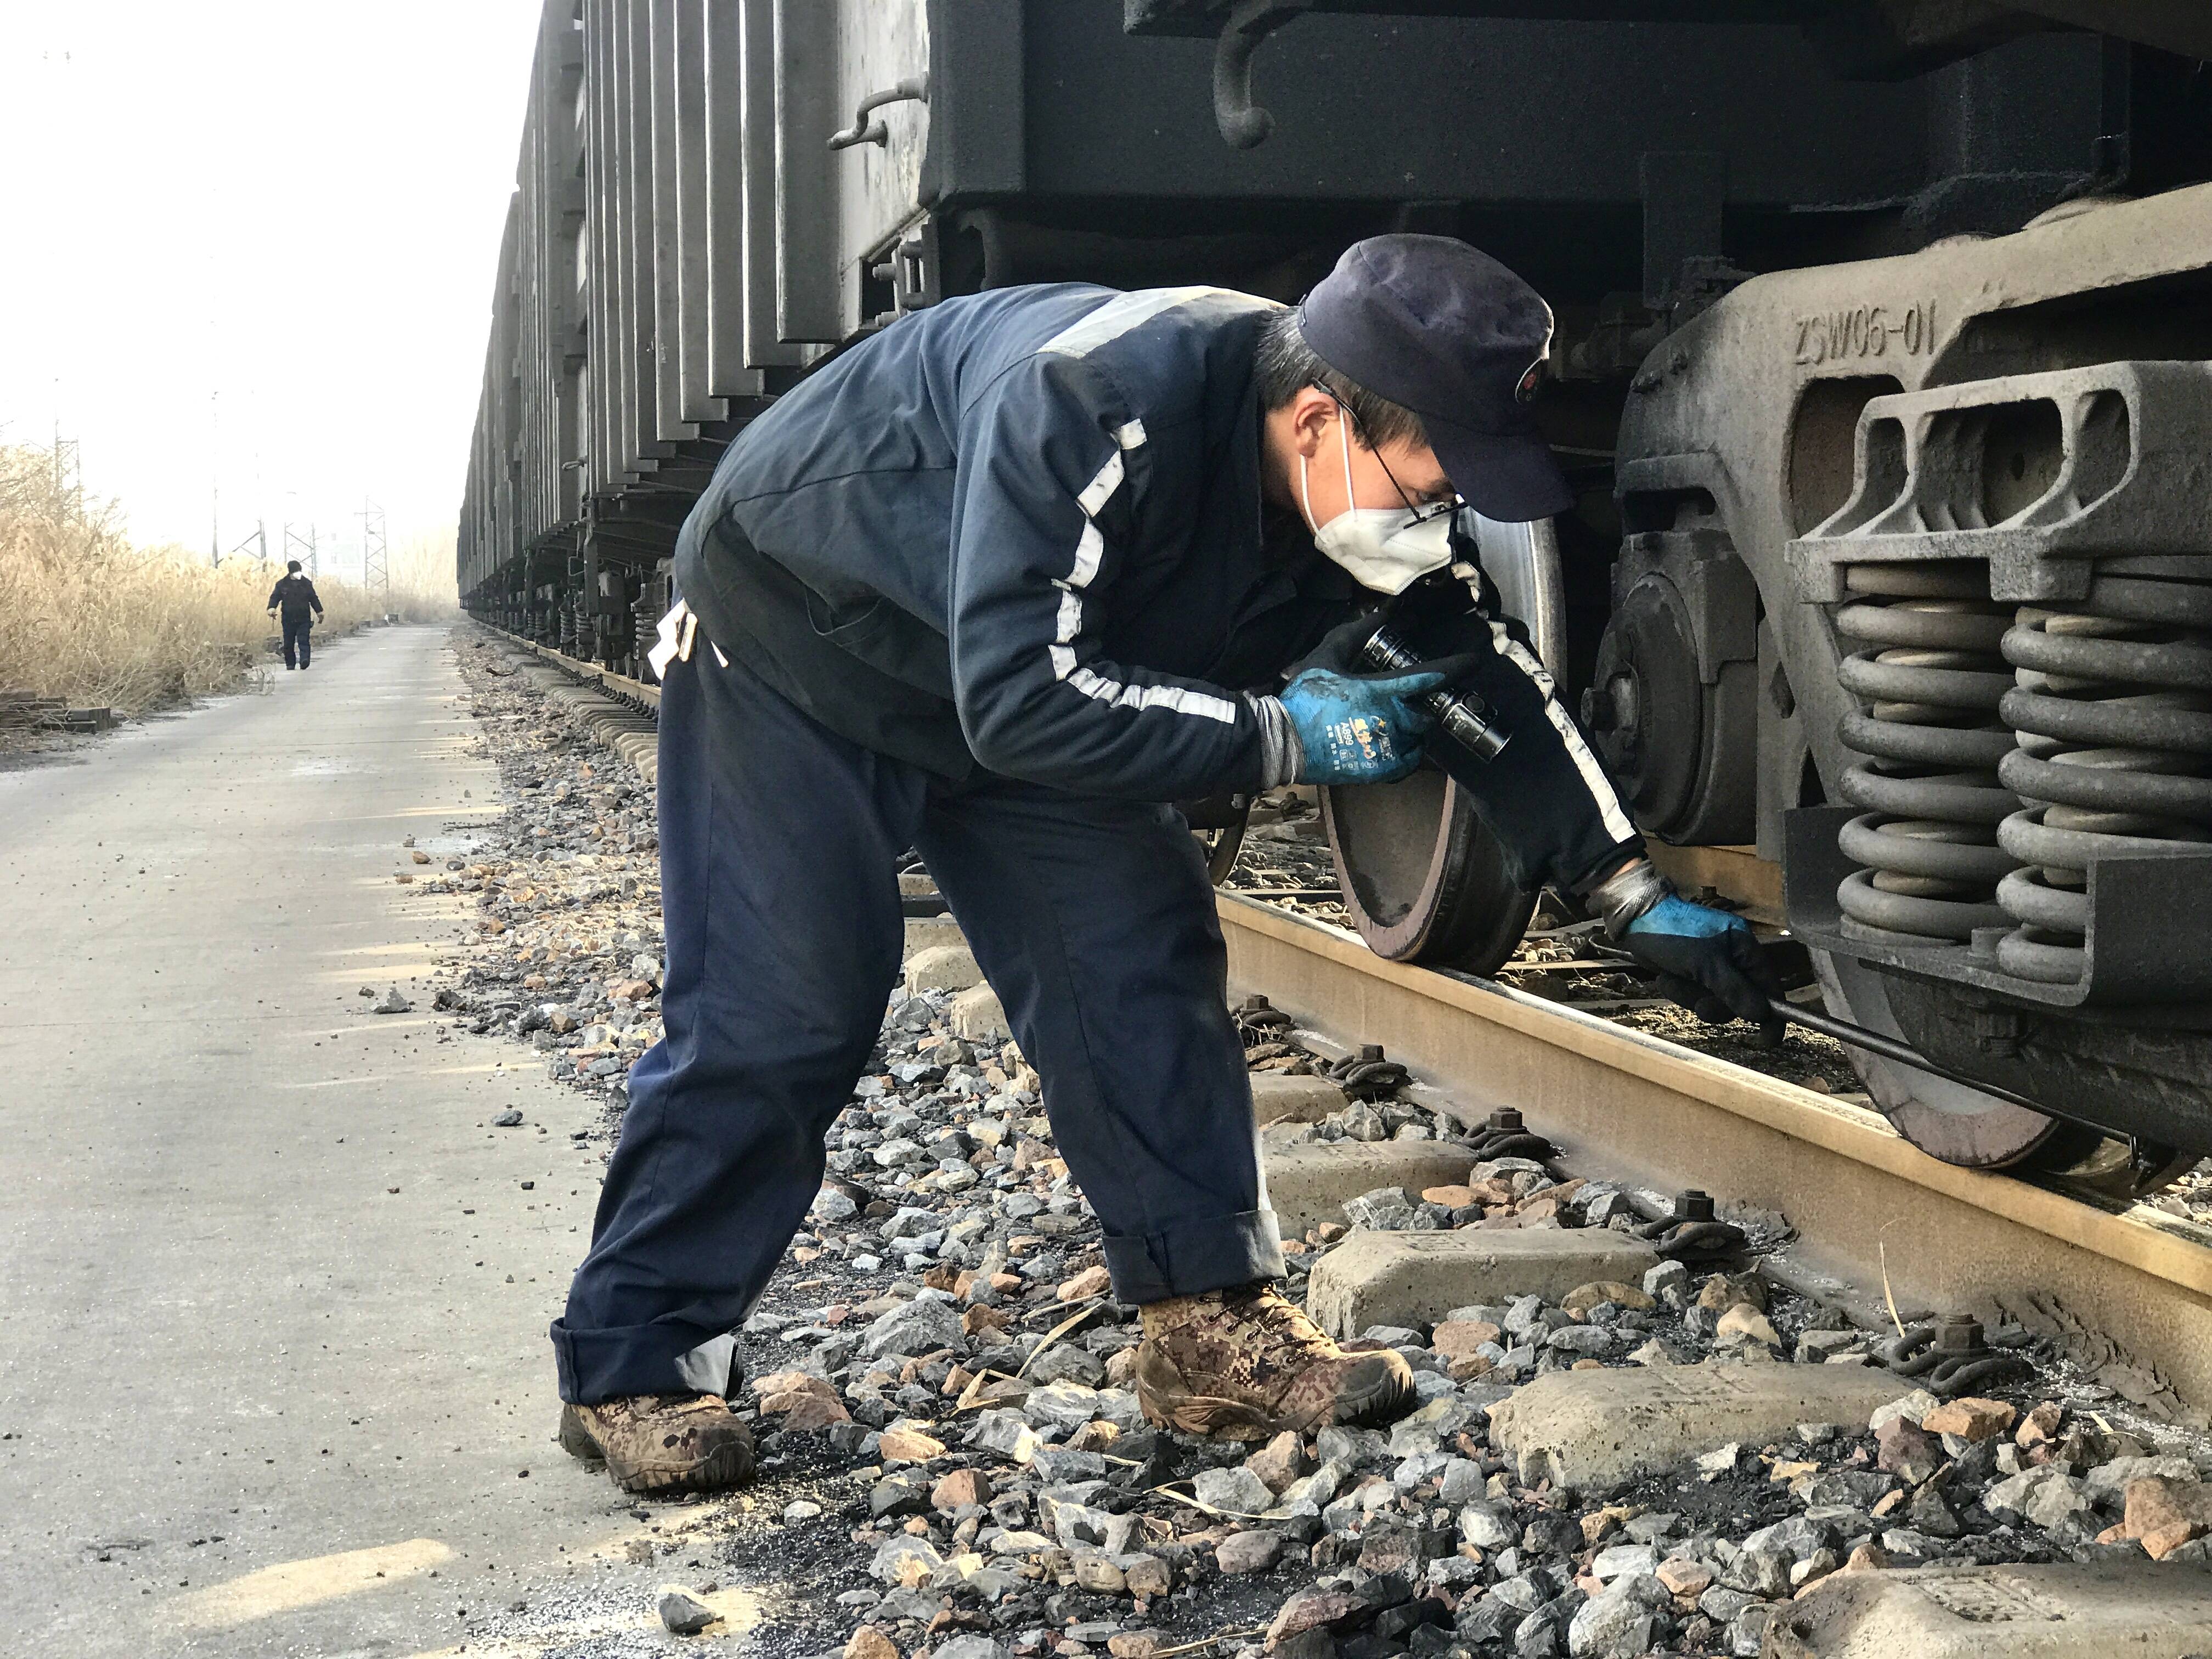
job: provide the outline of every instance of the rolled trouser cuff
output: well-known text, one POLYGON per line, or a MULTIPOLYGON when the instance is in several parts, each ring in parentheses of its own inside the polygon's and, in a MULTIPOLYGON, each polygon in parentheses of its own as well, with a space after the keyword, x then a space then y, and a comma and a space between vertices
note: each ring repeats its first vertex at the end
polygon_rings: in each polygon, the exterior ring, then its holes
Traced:
POLYGON ((726 1333, 692 1343, 696 1333, 663 1323, 605 1330, 575 1330, 556 1319, 549 1331, 556 1352, 560 1398, 568 1403, 586 1405, 653 1394, 707 1393, 726 1397, 737 1371, 735 1337, 726 1333), (672 1348, 678 1340, 688 1343, 683 1349, 672 1348))
POLYGON ((1103 1240, 1103 1253, 1119 1301, 1132 1306, 1281 1278, 1285 1272, 1275 1213, 1271 1209, 1258 1209, 1138 1235, 1109 1236, 1103 1240))

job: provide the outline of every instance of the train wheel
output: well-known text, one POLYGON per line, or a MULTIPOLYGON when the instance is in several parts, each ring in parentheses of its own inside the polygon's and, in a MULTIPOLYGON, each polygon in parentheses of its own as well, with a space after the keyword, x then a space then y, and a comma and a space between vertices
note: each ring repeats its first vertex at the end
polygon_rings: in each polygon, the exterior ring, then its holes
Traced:
MULTIPOLYGON (((2055 1119, 1889 1061, 1852 1050, 1850 1059, 1878 1105, 1901 1135, 1930 1156, 1961 1167, 2051 1177, 2072 1188, 2116 1200, 2142 1198, 2169 1186, 2202 1162, 2199 1154, 2149 1144, 2137 1148, 2085 1127, 2055 1119)), ((1887 982, 1862 964, 1814 955, 1827 1004, 1832 1012, 1904 1040, 1887 1001, 1887 982)))
POLYGON ((1480 823, 1465 793, 1440 773, 1425 770, 1389 785, 1324 787, 1320 792, 1322 815, 1346 903, 1362 937, 1376 954, 1389 959, 1488 974, 1510 957, 1528 923, 1536 896, 1521 891, 1508 876, 1498 847, 1480 823))
MULTIPOLYGON (((2057 1120, 1889 1060, 1850 1049, 1850 1058, 1879 1108, 1904 1137, 1934 1158, 1962 1167, 1994 1170, 2058 1162, 2061 1167, 2078 1162, 2092 1152, 2099 1138, 2057 1120)), ((1816 969, 1830 1012, 1887 1036, 1908 1042, 1889 1006, 1887 981, 1859 962, 1815 953, 1816 969)))
POLYGON ((1232 826, 1194 831, 1206 862, 1209 878, 1215 886, 1219 886, 1227 881, 1237 865, 1246 830, 1245 823, 1242 819, 1232 826))
MULTIPOLYGON (((1893 1129, 1929 1156, 1970 1170, 2011 1170, 2024 1175, 2051 1175, 2083 1170, 2089 1185, 2112 1191, 2111 1171, 2098 1172, 2107 1141, 2100 1133, 2032 1111, 1972 1088, 1853 1048, 1850 1062, 1893 1129)), ((1901 1041, 1908 1040, 1889 1008, 1889 986, 1863 963, 1817 953, 1813 958, 1831 1013, 1901 1041)), ((2185 1164, 2159 1181, 2160 1187, 2185 1170, 2185 1164)), ((2121 1156, 2121 1175, 2126 1175, 2128 1158, 2121 1156)))
MULTIPOLYGON (((1537 895, 1522 891, 1507 873, 1498 847, 1480 823, 1464 792, 1438 772, 1425 769, 1393 785, 1322 788, 1322 810, 1346 907, 1369 947, 1385 958, 1487 975, 1511 957, 1533 914, 1537 895)), ((1565 591, 1558 537, 1551 520, 1510 524, 1485 519, 1468 509, 1464 521, 1506 613, 1524 621, 1541 662, 1565 684, 1567 653, 1565 591)))
POLYGON ((1237 865, 1251 811, 1252 797, 1240 793, 1225 794, 1176 804, 1199 844, 1212 884, 1218 887, 1227 881, 1237 865))
POLYGON ((2097 1137, 2097 1144, 2086 1157, 2069 1165, 2050 1171, 2065 1186, 2114 1200, 2139 1199, 2162 1190, 2194 1169, 2203 1159, 2198 1153, 2157 1146, 2134 1148, 2124 1140, 2097 1137))

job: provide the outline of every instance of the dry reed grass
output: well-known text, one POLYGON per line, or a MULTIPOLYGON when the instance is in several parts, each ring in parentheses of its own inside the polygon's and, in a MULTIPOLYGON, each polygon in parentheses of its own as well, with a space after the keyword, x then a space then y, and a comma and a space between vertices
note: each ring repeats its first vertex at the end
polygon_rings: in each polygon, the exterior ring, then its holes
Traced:
MULTIPOLYGON (((179 548, 135 548, 123 532, 115 503, 63 501, 53 488, 52 458, 44 449, 0 447, 0 687, 135 714, 228 687, 266 656, 267 641, 276 630, 264 607, 283 565, 237 556, 216 568, 179 548)), ((395 551, 389 607, 407 620, 433 620, 453 611, 449 540, 441 592, 435 547, 419 544, 395 551)), ((371 597, 350 583, 317 578, 326 615, 318 634, 342 633, 374 615, 371 597)))

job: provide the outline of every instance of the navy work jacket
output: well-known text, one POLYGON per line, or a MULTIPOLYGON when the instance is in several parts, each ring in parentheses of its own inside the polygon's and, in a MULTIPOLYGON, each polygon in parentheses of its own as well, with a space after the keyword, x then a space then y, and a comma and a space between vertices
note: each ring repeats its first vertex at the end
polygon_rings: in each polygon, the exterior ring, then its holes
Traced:
MULTIPOLYGON (((708 636, 833 732, 956 781, 978 769, 1076 793, 1171 801, 1253 787, 1264 764, 1257 717, 1243 693, 1279 690, 1283 672, 1374 596, 1317 551, 1298 517, 1262 509, 1254 353, 1274 302, 1209 287, 1131 291, 1063 283, 1008 289, 947 300, 897 321, 804 378, 734 440, 679 535, 674 574, 708 636)), ((1496 765, 1452 765, 1525 881, 1585 884, 1637 843, 1619 799, 1518 630, 1444 580, 1467 613, 1449 629, 1418 630, 1471 656, 1468 684, 1513 722, 1516 738, 1496 765)), ((1428 605, 1425 583, 1400 602, 1428 605)))
POLYGON ((266 609, 280 611, 283 621, 295 623, 307 620, 311 610, 319 617, 322 612, 322 608, 311 580, 303 574, 288 574, 275 583, 266 609))
POLYGON ((1010 289, 949 300, 900 320, 808 376, 738 435, 684 529, 675 563, 679 589, 715 639, 833 731, 951 778, 981 769, 1082 793, 1167 800, 1256 783, 1262 759, 1255 714, 1237 691, 1274 689, 1279 672, 1358 601, 1358 585, 1315 551, 1301 524, 1263 523, 1252 355, 1273 302, 1217 289, 1117 291, 1071 283, 1010 289))

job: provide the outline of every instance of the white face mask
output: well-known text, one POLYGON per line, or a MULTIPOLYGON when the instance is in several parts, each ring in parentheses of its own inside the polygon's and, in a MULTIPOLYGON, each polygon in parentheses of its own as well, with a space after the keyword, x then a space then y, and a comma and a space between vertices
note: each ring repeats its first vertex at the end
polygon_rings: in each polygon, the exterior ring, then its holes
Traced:
MULTIPOLYGON (((1451 514, 1442 513, 1421 520, 1411 507, 1371 508, 1352 505, 1322 526, 1315 524, 1310 499, 1307 459, 1300 454, 1300 486, 1304 513, 1319 550, 1352 574, 1364 586, 1392 596, 1400 593, 1415 580, 1450 562, 1451 514)), ((1347 504, 1356 501, 1349 459, 1349 420, 1340 410, 1338 423, 1347 504)))

